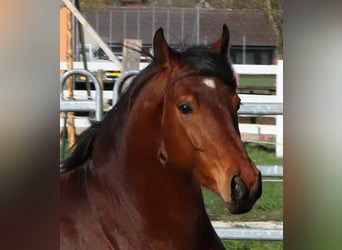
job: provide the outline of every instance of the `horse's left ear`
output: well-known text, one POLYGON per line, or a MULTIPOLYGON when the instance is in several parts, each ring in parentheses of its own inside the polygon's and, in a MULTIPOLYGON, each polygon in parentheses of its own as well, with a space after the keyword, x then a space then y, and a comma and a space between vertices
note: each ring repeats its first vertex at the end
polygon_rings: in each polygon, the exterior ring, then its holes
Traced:
POLYGON ((161 28, 159 28, 156 32, 154 36, 153 43, 153 45, 154 59, 156 63, 163 66, 168 65, 171 60, 174 53, 166 41, 163 33, 163 29, 161 28))
POLYGON ((230 36, 228 28, 226 24, 224 24, 223 27, 222 34, 220 38, 216 41, 212 48, 218 53, 219 53, 225 56, 229 56, 227 55, 229 47, 229 42, 230 36))

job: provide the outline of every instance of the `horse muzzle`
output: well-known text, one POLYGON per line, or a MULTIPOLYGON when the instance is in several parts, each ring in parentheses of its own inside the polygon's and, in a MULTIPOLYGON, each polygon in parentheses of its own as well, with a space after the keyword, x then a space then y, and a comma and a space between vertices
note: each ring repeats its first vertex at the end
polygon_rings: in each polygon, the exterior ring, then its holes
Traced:
POLYGON ((244 182, 240 177, 241 176, 235 176, 232 178, 231 185, 231 193, 232 201, 230 202, 225 201, 225 205, 229 212, 233 214, 241 214, 250 211, 256 201, 257 200, 261 197, 262 191, 261 175, 259 171, 259 174, 256 187, 250 193, 250 191, 247 186, 244 182))

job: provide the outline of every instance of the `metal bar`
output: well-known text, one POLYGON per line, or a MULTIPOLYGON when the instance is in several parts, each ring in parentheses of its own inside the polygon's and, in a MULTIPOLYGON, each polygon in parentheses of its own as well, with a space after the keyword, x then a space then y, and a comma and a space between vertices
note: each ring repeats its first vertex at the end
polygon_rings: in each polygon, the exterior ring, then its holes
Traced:
POLYGON ((96 111, 96 104, 94 101, 90 100, 61 100, 60 103, 60 110, 63 111, 96 111))
POLYGON ((70 100, 65 99, 64 94, 63 88, 64 84, 66 81, 66 79, 72 75, 82 75, 86 76, 90 78, 94 84, 96 92, 94 101, 96 120, 98 121, 102 120, 103 114, 103 97, 102 88, 96 77, 88 71, 84 70, 77 69, 73 69, 65 73, 62 77, 60 81, 61 86, 60 91, 60 99, 61 107, 61 111, 73 111, 73 110, 77 105, 78 109, 82 102, 84 106, 84 110, 86 108, 92 108, 89 110, 93 110, 93 108, 91 104, 90 106, 90 101, 72 100, 68 101, 70 100), (75 103, 80 102, 79 105, 75 103))
POLYGON ((140 11, 138 8, 137 13, 137 38, 140 39, 140 11))
POLYGON ((197 27, 196 32, 196 44, 199 45, 200 41, 200 9, 201 8, 197 7, 196 22, 197 25, 195 26, 197 27))
POLYGON ((116 81, 113 88, 113 93, 112 106, 114 107, 118 101, 121 93, 120 94, 120 90, 125 81, 129 78, 138 74, 140 72, 136 70, 129 70, 131 71, 127 71, 120 76, 116 81))
POLYGON ((155 29, 155 8, 153 8, 152 11, 152 26, 151 37, 153 38, 154 33, 155 29))
POLYGON ((126 25, 127 19, 127 13, 126 9, 123 13, 123 40, 127 37, 126 30, 126 29, 127 23, 126 25))
POLYGON ((182 8, 181 11, 181 39, 182 43, 185 43, 184 32, 184 22, 185 24, 184 17, 184 8, 182 8))
POLYGON ((215 227, 214 229, 220 238, 226 240, 257 240, 278 241, 282 241, 283 239, 283 229, 279 229, 253 228, 235 228, 219 227, 215 227))
POLYGON ((170 44, 170 11, 168 7, 167 11, 167 15, 166 26, 166 39, 170 44))
POLYGON ((99 33, 100 28, 99 27, 100 23, 99 25, 99 13, 100 12, 96 11, 96 17, 95 15, 96 20, 95 18, 96 24, 95 28, 97 33, 99 33))
POLYGON ((243 35, 242 40, 243 47, 242 54, 242 64, 246 64, 246 37, 247 36, 243 35))
POLYGON ((262 182, 284 182, 284 180, 282 179, 264 179, 263 177, 262 182))
POLYGON ((112 26, 113 22, 112 17, 113 12, 111 9, 109 12, 109 44, 112 45, 112 39, 113 41, 112 34, 113 29, 112 26))

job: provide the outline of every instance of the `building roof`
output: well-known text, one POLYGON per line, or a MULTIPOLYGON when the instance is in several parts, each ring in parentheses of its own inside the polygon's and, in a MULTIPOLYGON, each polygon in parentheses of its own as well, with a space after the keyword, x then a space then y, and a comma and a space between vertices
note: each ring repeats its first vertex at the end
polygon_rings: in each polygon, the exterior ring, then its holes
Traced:
POLYGON ((231 45, 242 45, 243 36, 245 36, 246 45, 253 46, 276 46, 275 34, 271 24, 266 15, 262 12, 258 10, 215 9, 179 8, 158 8, 136 7, 123 7, 119 8, 112 8, 105 12, 83 13, 88 21, 105 41, 109 43, 122 43, 124 38, 138 39, 142 39, 144 44, 151 44, 154 33, 159 27, 163 27, 165 36, 169 43, 174 45, 187 44, 205 44, 215 42, 222 32, 222 26, 225 22, 229 28, 231 45), (196 34, 199 29, 199 35, 196 34), (197 25, 199 19, 199 27, 197 25))

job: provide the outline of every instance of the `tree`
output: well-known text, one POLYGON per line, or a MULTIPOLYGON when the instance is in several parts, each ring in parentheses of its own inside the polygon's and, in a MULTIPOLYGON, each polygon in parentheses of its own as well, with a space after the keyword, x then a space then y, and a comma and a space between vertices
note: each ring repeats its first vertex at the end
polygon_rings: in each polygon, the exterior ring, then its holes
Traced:
POLYGON ((80 2, 80 7, 82 11, 90 12, 95 11, 103 11, 108 9, 108 7, 122 6, 120 5, 122 5, 120 0, 79 0, 80 2))

